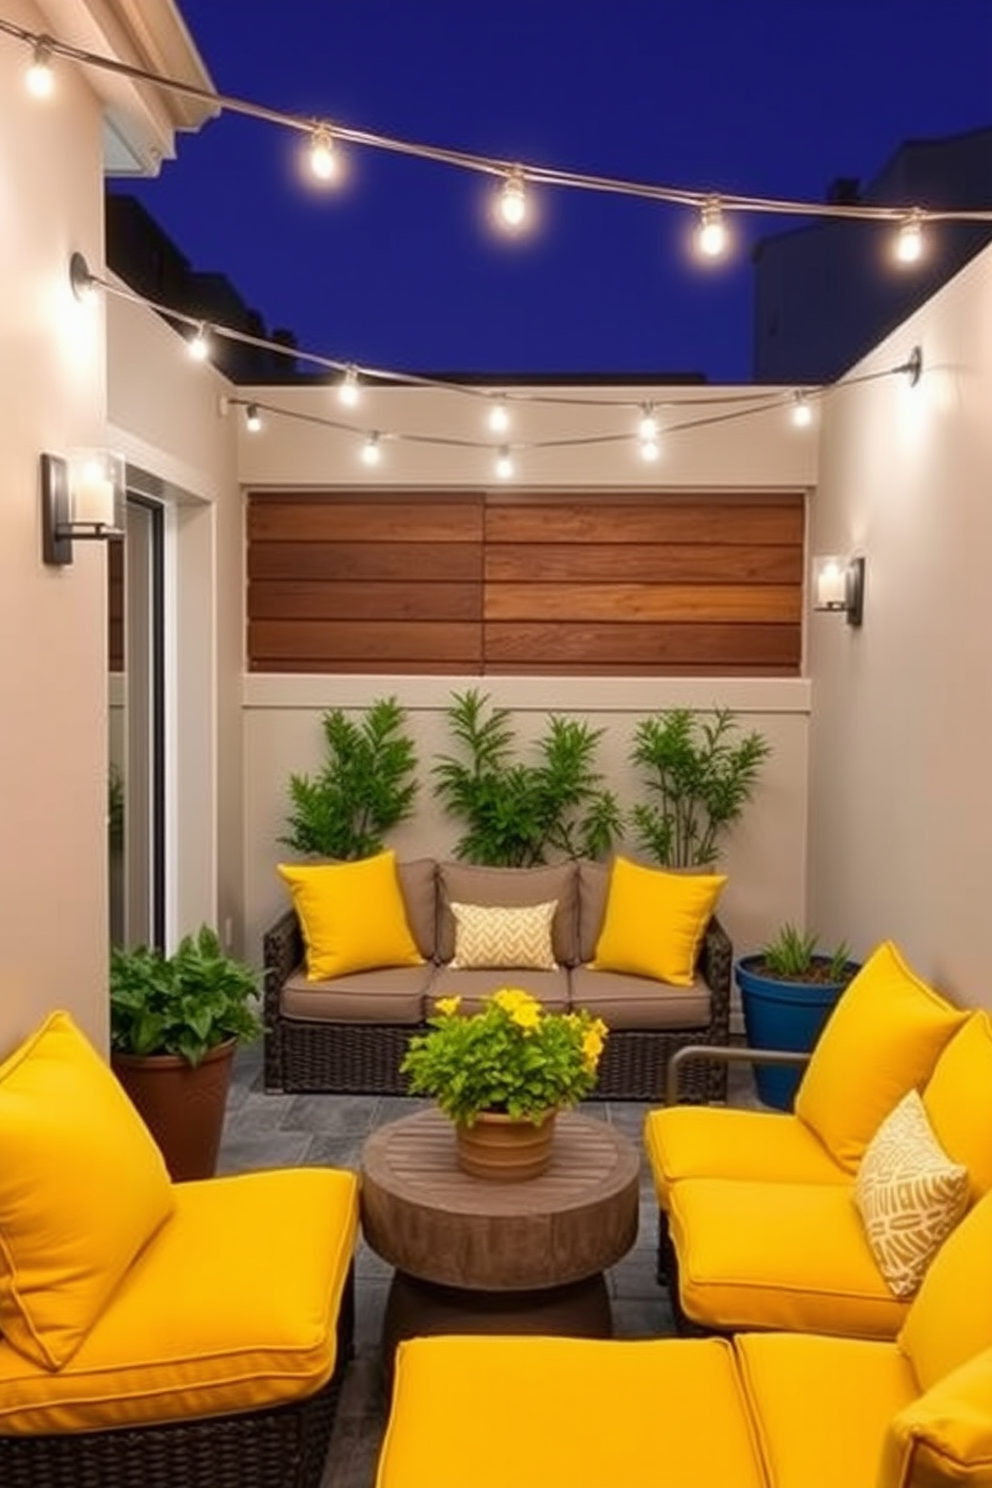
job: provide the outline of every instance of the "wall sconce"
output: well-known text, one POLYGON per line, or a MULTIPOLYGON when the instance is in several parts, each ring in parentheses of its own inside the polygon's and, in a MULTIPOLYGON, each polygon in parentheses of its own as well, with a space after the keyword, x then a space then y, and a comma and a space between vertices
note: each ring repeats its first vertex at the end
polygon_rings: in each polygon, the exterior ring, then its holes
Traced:
POLYGON ((103 450, 74 450, 68 460, 55 455, 41 454, 42 538, 44 563, 63 567, 73 562, 73 542, 84 540, 107 540, 124 537, 125 485, 125 463, 122 456, 103 450))
POLYGON ((813 608, 818 611, 827 611, 845 614, 849 625, 858 626, 862 625, 865 569, 865 557, 824 556, 812 559, 812 576, 813 608))

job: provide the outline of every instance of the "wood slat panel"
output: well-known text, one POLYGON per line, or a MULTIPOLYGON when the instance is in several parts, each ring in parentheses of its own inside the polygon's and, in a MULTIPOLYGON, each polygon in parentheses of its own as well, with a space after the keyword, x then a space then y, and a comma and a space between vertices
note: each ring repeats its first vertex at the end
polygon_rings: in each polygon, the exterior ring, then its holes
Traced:
POLYGON ((335 542, 282 542, 252 542, 248 555, 248 579, 343 580, 382 581, 404 580, 415 574, 430 574, 436 582, 482 580, 483 551, 480 543, 335 542))
POLYGON ((769 625, 638 624, 622 625, 487 624, 485 634, 486 657, 489 662, 555 665, 560 662, 621 665, 653 663, 659 666, 734 663, 788 666, 799 664, 799 638, 792 627, 769 625))
POLYGON ((679 543, 763 544, 802 545, 804 530, 803 501, 797 496, 788 503, 757 505, 743 497, 729 500, 701 495, 692 505, 667 503, 661 497, 655 505, 633 505, 608 499, 559 505, 487 506, 485 527, 486 543, 543 543, 614 544, 679 543))
POLYGON ((249 610, 252 620, 362 619, 399 621, 434 620, 480 620, 482 616, 482 592, 480 584, 422 583, 332 583, 280 580, 253 582, 249 592, 249 610))
POLYGON ((374 621, 360 622, 307 620, 299 621, 258 620, 249 622, 249 653, 255 662, 271 660, 293 661, 291 670, 312 671, 316 661, 348 661, 404 663, 417 661, 460 662, 469 669, 480 667, 482 658, 482 624, 464 624, 412 622, 400 626, 392 622, 374 621))
POLYGON ((801 591, 794 587, 779 586, 635 585, 608 584, 590 585, 487 585, 485 599, 486 621, 547 619, 565 622, 606 621, 623 624, 638 620, 686 622, 691 621, 797 623, 801 615, 801 591))
POLYGON ((671 582, 801 584, 803 579, 803 555, 801 547, 662 544, 592 546, 535 544, 531 545, 489 545, 485 550, 485 577, 488 582, 602 582, 617 581, 667 583, 671 582))
POLYGON ((276 501, 254 498, 249 501, 247 517, 247 541, 298 542, 338 541, 347 542, 452 543, 481 541, 483 533, 481 502, 443 502, 416 499, 373 502, 305 501, 289 498, 276 501))

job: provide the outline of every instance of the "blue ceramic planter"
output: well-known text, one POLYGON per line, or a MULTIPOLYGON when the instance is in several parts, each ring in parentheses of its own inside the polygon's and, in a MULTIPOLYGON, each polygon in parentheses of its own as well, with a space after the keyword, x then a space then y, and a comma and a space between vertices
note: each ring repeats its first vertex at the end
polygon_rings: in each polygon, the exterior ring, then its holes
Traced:
MULTIPOLYGON (((811 1052, 836 1002, 859 966, 856 962, 847 962, 848 975, 843 982, 788 982, 758 973, 752 968, 762 960, 760 955, 742 957, 735 965, 735 980, 740 991, 748 1046, 755 1048, 811 1052)), ((771 1066, 755 1064, 754 1073, 758 1095, 763 1104, 791 1112, 803 1071, 803 1066, 771 1066)))

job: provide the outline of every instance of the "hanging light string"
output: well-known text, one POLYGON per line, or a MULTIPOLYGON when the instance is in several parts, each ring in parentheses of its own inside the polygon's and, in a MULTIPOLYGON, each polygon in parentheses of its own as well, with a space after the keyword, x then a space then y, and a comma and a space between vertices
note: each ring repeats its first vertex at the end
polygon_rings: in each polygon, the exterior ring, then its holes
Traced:
POLYGON ((501 179, 504 193, 518 199, 527 185, 536 184, 630 196, 693 208, 713 221, 717 212, 743 212, 903 223, 915 238, 926 221, 991 222, 992 209, 925 209, 916 204, 905 206, 884 206, 861 203, 828 203, 677 188, 669 185, 590 174, 493 157, 360 129, 325 119, 300 116, 174 78, 81 48, 0 17, 0 32, 31 48, 35 60, 62 57, 82 66, 108 72, 209 104, 217 112, 236 113, 296 131, 329 146, 339 141, 426 160, 501 179))

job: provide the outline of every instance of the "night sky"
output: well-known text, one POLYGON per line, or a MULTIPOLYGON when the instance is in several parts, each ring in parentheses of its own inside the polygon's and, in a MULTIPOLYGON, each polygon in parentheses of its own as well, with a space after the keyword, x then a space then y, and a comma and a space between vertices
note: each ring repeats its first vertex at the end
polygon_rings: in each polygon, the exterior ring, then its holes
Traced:
MULTIPOLYGON (((834 177, 872 178, 903 139, 943 136, 992 124, 992 0, 489 0, 182 0, 182 10, 218 91, 286 112, 507 159, 702 191, 733 191, 792 200, 822 200, 834 177)), ((492 230, 487 214, 492 184, 449 167, 348 145, 344 184, 318 192, 300 178, 300 134, 227 113, 197 134, 178 137, 178 155, 154 181, 117 184, 136 193, 197 269, 224 271, 269 327, 289 327, 302 348, 369 367, 437 373, 703 373, 715 382, 748 381, 751 359, 751 250, 760 236, 800 224, 795 219, 753 216, 735 219, 736 249, 729 261, 701 266, 687 248, 697 216, 688 210, 599 193, 544 188, 535 227, 513 240, 492 230)))

